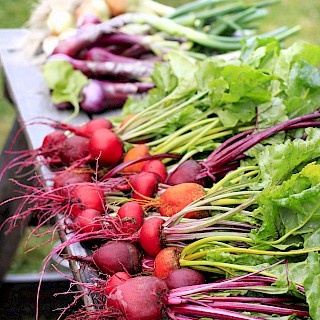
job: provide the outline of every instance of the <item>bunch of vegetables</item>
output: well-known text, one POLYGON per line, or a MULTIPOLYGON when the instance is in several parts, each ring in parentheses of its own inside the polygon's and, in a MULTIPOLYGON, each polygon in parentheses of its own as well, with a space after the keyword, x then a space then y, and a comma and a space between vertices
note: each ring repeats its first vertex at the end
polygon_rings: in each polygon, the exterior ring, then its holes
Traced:
POLYGON ((53 229, 66 232, 70 238, 51 253, 45 263, 49 263, 51 254, 61 254, 67 246, 79 243, 93 253, 89 256, 68 255, 64 257, 87 267, 100 275, 94 283, 84 284, 85 293, 90 292, 96 299, 93 306, 74 314, 71 318, 112 319, 212 319, 268 319, 272 317, 292 319, 319 319, 319 234, 318 220, 320 169, 319 162, 319 69, 320 48, 300 42, 287 49, 281 49, 279 42, 273 39, 257 39, 244 47, 238 59, 226 60, 219 56, 196 60, 175 51, 166 55, 167 64, 157 64, 151 74, 154 86, 142 99, 129 98, 124 106, 123 115, 109 120, 98 118, 78 127, 52 121, 39 122, 53 127, 55 131, 46 137, 40 149, 23 154, 7 166, 20 168, 38 158, 52 169, 52 176, 34 187, 25 187, 24 204, 9 221, 13 229, 19 219, 35 213, 40 226, 55 218, 53 229))
POLYGON ((40 50, 47 55, 51 54, 53 49, 58 42, 65 38, 75 34, 78 28, 82 25, 88 23, 95 23, 109 20, 111 18, 127 12, 143 12, 152 15, 158 15, 162 16, 167 15, 173 12, 174 8, 162 4, 151 0, 123 0, 119 1, 107 0, 69 0, 65 1, 57 0, 42 0, 34 6, 31 16, 27 24, 32 34, 30 37, 36 37, 36 47, 32 53, 38 55, 40 50))
POLYGON ((128 13, 120 15, 104 22, 96 21, 89 21, 78 28, 76 33, 58 42, 50 54, 49 62, 45 64, 43 73, 48 86, 53 91, 52 100, 59 108, 70 107, 80 108, 89 113, 98 113, 114 107, 121 107, 129 96, 139 97, 153 87, 150 76, 156 62, 163 60, 163 56, 172 51, 182 51, 196 59, 202 59, 217 53, 234 51, 240 49, 242 41, 254 37, 265 38, 271 36, 281 40, 298 31, 297 27, 289 29, 285 27, 260 35, 254 29, 251 22, 266 14, 265 7, 275 4, 275 0, 258 2, 250 5, 241 2, 213 0, 208 1, 198 0, 175 9, 170 15, 162 17, 140 13, 128 13), (58 97, 57 90, 64 95, 58 97), (68 62, 69 69, 62 61, 68 62), (71 89, 70 83, 74 83, 71 89), (250 30, 249 35, 245 32, 250 30), (76 72, 72 73, 73 68, 76 72))
MULTIPOLYGON (((319 129, 312 129, 308 134, 308 140, 296 139, 291 142, 264 147, 262 151, 256 154, 261 173, 250 183, 250 175, 240 177, 234 171, 225 177, 223 182, 215 184, 208 193, 209 198, 203 194, 194 202, 186 206, 166 222, 157 216, 148 218, 144 221, 138 234, 139 240, 131 238, 130 242, 109 240, 94 251, 92 257, 67 257, 90 265, 111 279, 114 274, 119 277, 118 272, 125 272, 127 277, 115 285, 99 291, 99 302, 95 311, 83 312, 84 316, 112 318, 116 316, 128 319, 150 318, 155 317, 161 319, 166 316, 174 318, 184 315, 185 319, 193 319, 195 315, 224 319, 268 319, 267 314, 287 315, 317 319, 318 313, 317 302, 315 290, 319 276, 318 266, 319 258, 318 226, 315 222, 318 214, 319 165, 311 162, 319 157, 318 149, 309 147, 314 143, 319 143, 319 129), (210 236, 205 232, 200 239, 194 243, 190 237, 183 241, 183 236, 176 243, 171 238, 171 244, 163 248, 159 237, 162 232, 170 232, 168 225, 173 224, 176 232, 185 233, 192 227, 198 229, 206 225, 215 226, 210 236), (264 165, 271 163, 276 154, 281 154, 285 159, 293 150, 302 156, 288 165, 280 161, 282 165, 278 170, 271 171, 272 179, 264 173, 264 165), (158 300, 151 300, 146 309, 144 291, 153 292, 167 292, 167 286, 181 289, 174 289, 160 305, 158 300), (176 223, 177 215, 209 210, 211 217, 176 223), (215 296, 211 290, 217 289, 224 297, 231 288, 233 296, 248 294, 248 298, 227 299, 222 303, 210 302, 215 296), (260 184, 260 189, 267 184, 263 191, 256 191, 248 198, 240 199, 241 193, 232 193, 231 181, 237 188, 254 189, 260 184), (145 253, 154 257, 153 266, 143 270, 140 250, 141 246, 145 253), (209 283, 202 286, 197 273, 188 276, 184 273, 186 267, 201 271, 209 283), (235 204, 233 209, 224 212, 222 208, 225 200, 226 208, 231 205, 232 196, 236 199, 244 201, 239 205, 235 204), (225 281, 212 282, 211 277, 218 278, 226 276, 238 276, 225 281), (289 305, 293 298, 300 300, 301 307, 289 305), (159 240, 152 240, 151 228, 155 230, 159 240), (143 305, 143 310, 130 304, 133 298, 136 306, 143 305), (256 297, 252 292, 260 292, 257 301, 252 305, 256 297), (239 178, 249 181, 238 186, 239 178), (139 276, 141 272, 154 275, 145 275, 142 280, 139 276), (237 314, 235 310, 244 311, 251 314, 237 314), (180 280, 176 270, 180 270, 182 275, 180 280), (266 306, 257 305, 260 299, 266 306), (274 300, 266 300, 269 293, 274 300), (252 228, 248 228, 248 220, 252 223, 252 228), (308 302, 309 310, 302 306, 308 302), (191 283, 185 284, 186 279, 190 279, 191 283), (224 283, 233 285, 224 288, 224 283), (165 280, 165 284, 154 278, 165 280), (228 223, 232 234, 228 232, 228 223), (183 300, 174 300, 179 296, 183 300), (302 150, 309 150, 307 155, 302 150), (306 271, 302 275, 301 268, 306 271), (252 211, 244 210, 251 207, 252 211)), ((96 293, 98 285, 88 286, 92 293, 96 293)), ((182 198, 176 194, 170 201, 178 201, 182 198)), ((87 233, 82 239, 76 237, 76 242, 87 239, 87 233)), ((185 199, 190 196, 189 192, 184 194, 185 199)), ((134 221, 140 221, 136 215, 134 221)), ((181 188, 186 186, 180 183, 181 188)))
MULTIPOLYGON (((179 269, 172 273, 171 279, 162 280, 153 276, 139 276, 126 278, 120 273, 116 274, 106 281, 96 283, 88 288, 91 292, 98 293, 103 297, 103 290, 110 295, 106 302, 102 297, 99 301, 101 309, 80 312, 76 315, 71 315, 66 319, 85 319, 89 317, 93 319, 150 319, 154 316, 158 319, 225 319, 254 320, 270 319, 277 314, 281 318, 303 319, 309 316, 306 306, 300 297, 295 297, 285 294, 286 288, 279 288, 273 287, 275 280, 270 277, 252 274, 223 280, 214 281, 207 284, 202 283, 201 275, 197 272, 187 269, 179 269), (172 287, 173 278, 181 284, 178 288, 172 287), (186 277, 189 283, 196 283, 193 285, 180 286, 186 280, 181 277, 186 277), (241 310, 251 310, 244 315, 241 310), (137 302, 146 302, 138 305, 137 302)), ((298 288, 303 293, 303 287, 298 288)))

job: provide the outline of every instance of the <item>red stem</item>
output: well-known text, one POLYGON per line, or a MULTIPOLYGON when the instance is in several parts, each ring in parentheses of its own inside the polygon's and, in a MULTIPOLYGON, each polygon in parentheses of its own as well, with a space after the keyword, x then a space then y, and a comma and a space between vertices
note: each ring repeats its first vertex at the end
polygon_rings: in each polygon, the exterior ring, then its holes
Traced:
POLYGON ((227 320, 264 320, 264 318, 260 317, 250 316, 242 314, 237 312, 226 310, 201 306, 187 305, 183 305, 181 306, 171 306, 170 308, 172 312, 187 315, 191 315, 195 316, 195 315, 203 317, 213 317, 214 319, 227 320))
MULTIPOLYGON (((272 127, 256 133, 250 134, 246 137, 240 140, 226 148, 225 148, 214 157, 209 162, 205 162, 211 167, 220 166, 227 163, 231 161, 236 157, 240 155, 247 150, 260 142, 281 131, 289 129, 294 125, 299 128, 304 127, 303 122, 309 120, 320 117, 318 110, 317 112, 288 120, 272 127)), ((319 122, 315 122, 316 125, 319 125, 319 122)), ((307 122, 308 125, 311 122, 307 122)))

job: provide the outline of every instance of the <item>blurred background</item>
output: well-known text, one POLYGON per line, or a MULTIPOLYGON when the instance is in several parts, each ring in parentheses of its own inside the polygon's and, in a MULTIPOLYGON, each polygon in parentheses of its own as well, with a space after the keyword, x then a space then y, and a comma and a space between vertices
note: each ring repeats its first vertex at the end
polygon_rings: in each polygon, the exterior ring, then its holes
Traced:
MULTIPOLYGON (((309 0, 305 1, 297 0, 280 0, 279 3, 269 8, 269 16, 259 22, 260 30, 263 32, 282 26, 287 26, 292 27, 298 25, 302 26, 300 33, 286 41, 285 46, 289 45, 299 39, 304 40, 320 46, 320 40, 318 34, 320 28, 319 24, 320 18, 320 0, 309 0)), ((0 0, 0 28, 23 28, 32 11, 33 7, 36 3, 34 0, 0 0)), ((34 272, 38 272, 41 268, 40 266, 47 249, 45 247, 32 253, 31 255, 24 255, 25 249, 22 245, 17 253, 17 257, 14 262, 9 273, 34 272)), ((15 116, 14 108, 5 99, 3 93, 3 84, 1 70, 0 72, 0 148, 2 148, 7 135, 15 116)), ((163 0, 162 3, 173 6, 177 6, 190 1, 174 0, 168 1, 163 0)), ((250 0, 244 1, 250 3, 250 0)), ((32 242, 30 246, 34 245, 32 242)))
MULTIPOLYGON (((300 25, 301 29, 300 33, 286 41, 286 46, 298 39, 302 39, 315 44, 320 45, 320 39, 318 33, 320 29, 319 23, 320 19, 320 1, 316 0, 301 1, 299 0, 279 0, 278 4, 269 7, 269 13, 268 17, 260 21, 261 31, 267 31, 280 26, 290 26, 300 25)), ((0 0, 0 28, 23 28, 25 23, 29 17, 33 7, 37 2, 33 0, 18 0, 14 1, 8 0, 0 0)), ((0 148, 2 148, 5 139, 14 117, 14 111, 10 105, 5 100, 2 93, 2 79, 0 79, 0 148)), ((173 6, 177 6, 190 1, 176 0, 163 0, 158 2, 173 6)), ((250 0, 244 1, 250 3, 250 0)))

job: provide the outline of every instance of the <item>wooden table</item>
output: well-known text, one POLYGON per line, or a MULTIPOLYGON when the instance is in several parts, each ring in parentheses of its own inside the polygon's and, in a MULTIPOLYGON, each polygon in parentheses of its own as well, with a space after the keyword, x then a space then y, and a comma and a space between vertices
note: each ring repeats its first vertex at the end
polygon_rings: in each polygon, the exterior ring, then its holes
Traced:
MULTIPOLYGON (((54 120, 64 121, 71 115, 71 111, 64 111, 58 110, 52 105, 48 89, 42 76, 40 67, 32 63, 32 59, 28 58, 20 47, 28 32, 27 30, 19 29, 15 30, 0 30, 0 55, 3 72, 6 95, 15 107, 17 113, 17 117, 9 134, 4 148, 0 158, 0 164, 2 169, 8 156, 6 152, 10 147, 15 136, 20 129, 21 122, 29 121, 37 117, 47 117, 54 120)), ((3 229, 0 233, 0 281, 7 271, 21 237, 24 227, 18 228, 6 235, 3 229)), ((44 136, 53 130, 47 126, 40 126, 25 126, 12 147, 16 150, 35 149, 40 147, 44 136)), ((10 182, 10 178, 16 178, 14 170, 8 170, 2 178, 0 182, 0 200, 1 202, 12 197, 13 190, 14 186, 10 182)), ((0 212, 2 221, 9 216, 13 214, 19 204, 16 201, 0 207, 0 212)), ((80 271, 79 265, 74 262, 70 262, 71 269, 76 280, 81 282, 88 281, 88 275, 80 271)), ((76 244, 68 247, 69 254, 88 254, 81 246, 76 244)), ((89 120, 89 115, 82 113, 71 122, 75 125, 82 124, 89 120)), ((41 166, 38 170, 40 174, 49 174, 48 169, 41 166)), ((85 297, 85 304, 91 304, 91 296, 85 297)), ((20 177, 19 181, 25 184, 29 182, 25 179, 20 177)), ((60 234, 62 240, 66 240, 66 234, 60 234)), ((121 111, 113 111, 112 115, 121 111)))

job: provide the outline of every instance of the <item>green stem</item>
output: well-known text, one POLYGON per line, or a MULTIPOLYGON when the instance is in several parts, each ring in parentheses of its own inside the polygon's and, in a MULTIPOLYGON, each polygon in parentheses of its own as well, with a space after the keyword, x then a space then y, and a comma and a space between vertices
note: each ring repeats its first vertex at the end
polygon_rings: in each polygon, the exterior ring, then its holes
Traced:
POLYGON ((216 125, 217 124, 214 123, 207 125, 202 128, 195 129, 179 136, 176 136, 174 140, 172 137, 166 142, 154 148, 152 148, 152 154, 165 153, 169 152, 178 148, 182 145, 186 145, 184 144, 189 141, 194 141, 194 138, 202 134, 204 134, 212 127, 216 125))
MULTIPOLYGON (((190 261, 182 259, 180 259, 180 266, 183 267, 205 266, 226 270, 230 269, 234 270, 243 271, 249 273, 255 273, 258 271, 254 268, 242 265, 238 265, 234 264, 219 262, 201 260, 203 261, 190 261)), ((271 273, 264 271, 260 271, 259 274, 263 275, 277 279, 277 276, 271 273)), ((229 273, 229 271, 226 272, 229 273)), ((232 274, 231 271, 230 274, 232 274)))
POLYGON ((241 25, 242 26, 248 22, 248 21, 255 20, 250 17, 258 17, 256 8, 251 7, 244 11, 234 15, 230 17, 219 17, 214 25, 206 26, 209 30, 208 34, 214 34, 216 35, 221 34, 227 29, 231 27, 232 29, 237 30, 242 29, 244 28, 239 26, 241 25))
MULTIPOLYGON (((219 119, 215 117, 216 118, 208 118, 208 116, 213 112, 209 110, 207 111, 209 112, 204 112, 200 117, 185 125, 169 135, 153 141, 147 144, 147 145, 151 147, 154 146, 154 149, 158 148, 161 149, 165 148, 165 146, 172 143, 176 141, 179 137, 194 131, 201 128, 210 126, 211 127, 215 127, 219 125, 221 125, 219 119)), ((225 129, 223 128, 226 128, 221 126, 216 129, 213 130, 219 131, 225 129)))
MULTIPOLYGON (((229 248, 214 248, 213 251, 220 252, 237 253, 241 253, 257 255, 281 256, 289 256, 305 254, 312 252, 320 251, 320 248, 308 249, 295 250, 287 251, 276 251, 262 250, 256 249, 240 248, 233 247, 229 248)), ((211 250, 207 250, 208 253, 211 250)))
POLYGON ((178 7, 174 12, 166 16, 167 18, 172 19, 173 19, 179 16, 184 15, 190 12, 194 12, 195 11, 203 8, 207 8, 209 6, 213 6, 217 4, 222 3, 228 2, 231 0, 200 0, 196 1, 191 2, 178 7))
POLYGON ((178 137, 186 132, 194 130, 194 128, 201 127, 208 124, 209 123, 216 122, 220 123, 219 118, 215 117, 216 118, 207 118, 213 113, 211 112, 213 111, 209 110, 205 112, 199 117, 188 124, 180 128, 174 132, 169 135, 147 143, 148 146, 150 147, 154 146, 161 147, 161 144, 164 144, 174 140, 178 137))
POLYGON ((181 16, 177 18, 174 19, 175 22, 181 25, 188 26, 192 27, 194 24, 196 20, 204 20, 208 18, 210 18, 210 20, 217 18, 217 17, 232 13, 241 11, 248 8, 248 5, 246 5, 242 2, 231 4, 220 7, 202 11, 203 12, 193 12, 187 15, 181 16))
POLYGON ((165 5, 156 1, 150 0, 143 0, 141 3, 141 4, 144 8, 146 7, 155 12, 159 15, 162 16, 166 16, 172 14, 176 11, 173 7, 165 5))
POLYGON ((241 175, 244 172, 248 171, 252 171, 257 172, 257 170, 260 168, 257 166, 248 166, 244 167, 241 167, 236 170, 229 173, 222 179, 211 188, 211 189, 206 193, 211 194, 215 192, 219 189, 226 183, 241 175))
POLYGON ((240 181, 243 177, 249 178, 255 176, 257 176, 260 172, 260 170, 253 170, 251 171, 246 173, 241 176, 237 177, 234 179, 230 181, 233 184, 239 183, 240 181))
MULTIPOLYGON (((156 113, 154 111, 154 105, 148 108, 134 117, 128 121, 129 122, 116 132, 121 135, 122 139, 127 141, 134 138, 141 136, 143 132, 143 134, 154 132, 154 126, 157 126, 159 129, 159 122, 163 120, 163 127, 168 123, 168 119, 178 111, 184 108, 195 101, 207 94, 207 90, 194 95, 187 100, 181 103, 177 102, 176 104, 171 105, 166 108, 158 106, 159 107, 156 113), (144 118, 149 112, 150 116, 147 121, 141 122, 144 118), (128 127, 132 123, 132 128, 128 127), (126 128, 128 131, 123 132, 126 128), (138 123, 137 120, 141 120, 138 123)), ((167 101, 166 98, 160 101, 167 101)))
POLYGON ((163 153, 172 152, 180 154, 184 154, 189 148, 201 145, 206 142, 228 135, 232 134, 232 130, 225 131, 221 133, 215 133, 221 131, 223 127, 218 128, 214 128, 216 125, 216 123, 211 123, 201 128, 195 129, 180 136, 175 138, 174 140, 170 139, 169 143, 165 143, 157 147, 152 149, 152 153, 158 154, 159 153, 163 153))
POLYGON ((181 258, 185 259, 186 257, 195 252, 199 250, 199 247, 206 245, 210 243, 219 241, 219 242, 223 241, 224 242, 228 241, 233 242, 255 243, 254 242, 251 238, 238 236, 239 237, 231 236, 217 236, 213 237, 209 237, 198 240, 190 244, 183 249, 181 253, 181 258))
POLYGON ((164 105, 168 102, 172 101, 171 97, 170 95, 166 96, 166 97, 150 106, 146 109, 138 113, 128 121, 127 120, 126 124, 116 130, 115 133, 120 136, 124 134, 128 128, 132 128, 139 127, 142 121, 143 121, 144 124, 146 118, 148 118, 152 119, 155 111, 156 112, 164 105))
POLYGON ((214 130, 210 131, 207 135, 203 137, 207 132, 204 127, 201 131, 201 128, 193 133, 193 138, 191 139, 185 139, 185 141, 190 141, 186 144, 183 144, 182 146, 177 149, 176 148, 173 152, 180 154, 182 154, 186 152, 190 147, 199 146, 209 141, 213 141, 220 138, 231 135, 234 131, 232 129, 228 130, 218 133, 211 134, 214 130))
POLYGON ((237 38, 225 37, 221 36, 209 35, 189 27, 182 26, 169 19, 157 17, 152 17, 145 15, 136 15, 132 17, 134 22, 142 24, 148 24, 152 26, 157 29, 172 35, 177 36, 185 37, 195 43, 211 48, 223 50, 236 50, 241 48, 241 39, 237 38))

